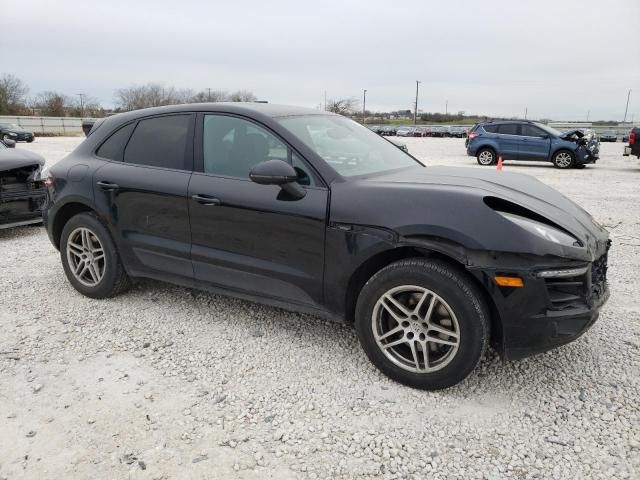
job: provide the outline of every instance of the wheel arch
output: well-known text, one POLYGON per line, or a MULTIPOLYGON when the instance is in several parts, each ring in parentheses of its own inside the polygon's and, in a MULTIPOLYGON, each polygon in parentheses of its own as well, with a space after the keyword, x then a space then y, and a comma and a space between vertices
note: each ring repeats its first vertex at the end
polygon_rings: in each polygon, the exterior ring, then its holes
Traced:
POLYGON ((52 239, 55 247, 59 249, 60 247, 60 242, 62 231, 67 222, 74 216, 80 213, 87 212, 95 212, 95 210, 89 205, 80 201, 75 200, 67 203, 59 208, 54 217, 51 231, 52 233, 52 239))
POLYGON ((399 260, 417 257, 426 257, 440 260, 450 265, 476 286, 485 301, 490 313, 489 324, 490 330, 489 334, 492 345, 500 352, 502 351, 502 321, 499 310, 494 300, 486 287, 477 276, 466 270, 466 257, 463 246, 452 245, 447 242, 441 243, 432 239, 422 239, 422 244, 415 244, 400 245, 373 255, 360 264, 353 272, 348 282, 345 297, 345 322, 353 324, 355 320, 355 309, 360 292, 368 280, 377 272, 388 265, 399 260))

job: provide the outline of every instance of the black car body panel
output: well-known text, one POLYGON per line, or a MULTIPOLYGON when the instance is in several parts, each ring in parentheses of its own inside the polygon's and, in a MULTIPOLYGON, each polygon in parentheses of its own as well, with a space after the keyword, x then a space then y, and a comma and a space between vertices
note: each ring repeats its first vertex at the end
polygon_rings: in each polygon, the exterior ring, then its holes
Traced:
POLYGON ((351 322, 359 287, 380 267, 406 255, 438 256, 467 271, 482 289, 492 310, 492 342, 504 358, 518 358, 565 343, 582 334, 594 321, 609 292, 606 286, 606 256, 609 245, 608 234, 589 214, 555 190, 528 175, 457 168, 415 166, 358 177, 344 177, 277 121, 281 118, 299 115, 328 115, 324 112, 272 105, 240 104, 195 104, 130 112, 105 119, 74 152, 51 169, 53 179, 44 216, 49 236, 57 248, 63 223, 74 211, 93 210, 113 236, 129 275, 161 279, 351 322), (317 179, 316 186, 304 186, 305 197, 292 201, 277 185, 260 185, 248 180, 207 175, 202 168, 202 115, 211 112, 246 119, 269 130, 308 163, 317 179), (100 158, 95 150, 119 128, 152 116, 190 114, 193 143, 186 147, 184 170, 149 167, 100 158), (560 245, 533 235, 499 213, 511 209, 559 229, 576 238, 573 245, 560 245), (525 288, 498 287, 494 280, 496 274, 515 274, 524 279, 525 288), (541 270, 580 269, 568 282, 541 277, 541 270))
POLYGON ((40 176, 41 169, 45 162, 41 156, 35 153, 23 150, 8 149, 1 145, 0 150, 0 229, 33 223, 38 223, 42 220, 41 215, 41 208, 44 202, 46 192, 40 176))

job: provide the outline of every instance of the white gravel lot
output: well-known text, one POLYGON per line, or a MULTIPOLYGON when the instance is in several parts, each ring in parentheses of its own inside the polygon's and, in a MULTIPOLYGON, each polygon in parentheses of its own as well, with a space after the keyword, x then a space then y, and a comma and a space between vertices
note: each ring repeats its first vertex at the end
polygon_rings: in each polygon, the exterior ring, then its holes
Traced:
MULTIPOLYGON (((391 382, 371 365, 360 348, 353 329, 308 316, 151 281, 141 282, 125 295, 101 302, 83 297, 67 283, 58 256, 41 227, 0 230, 0 479, 50 479, 308 478, 523 479, 638 478, 640 471, 640 281, 640 160, 622 156, 622 143, 602 144, 602 160, 584 170, 558 171, 549 164, 505 163, 505 169, 533 175, 564 193, 590 211, 612 234, 609 278, 612 295, 595 326, 578 341, 552 352, 517 362, 502 363, 491 351, 467 380, 450 390, 434 393, 412 390, 391 382)), ((429 163, 483 168, 464 154, 463 139, 405 139, 412 153, 429 163)), ((43 153, 52 164, 83 140, 79 138, 38 138, 34 144, 17 146, 43 153)))

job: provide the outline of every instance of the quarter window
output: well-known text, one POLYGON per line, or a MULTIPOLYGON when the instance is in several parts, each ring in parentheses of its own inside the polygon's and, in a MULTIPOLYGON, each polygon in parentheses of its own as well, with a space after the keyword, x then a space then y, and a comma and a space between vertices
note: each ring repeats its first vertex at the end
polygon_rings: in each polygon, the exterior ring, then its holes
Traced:
POLYGON ((278 159, 292 164, 299 174, 299 183, 306 185, 315 185, 312 174, 302 160, 286 145, 274 135, 265 129, 249 121, 232 116, 222 115, 204 115, 203 150, 204 172, 214 175, 249 179, 250 172, 255 165, 264 161, 278 159))
POLYGON ((122 161, 123 150, 135 126, 135 123, 131 123, 121 128, 111 135, 98 149, 96 153, 99 157, 117 161, 122 161))
POLYGON ((502 124, 498 125, 498 134, 518 135, 518 124, 502 124))
POLYGON ((190 115, 173 115, 169 116, 159 117, 141 120, 138 124, 124 152, 124 161, 128 163, 175 169, 185 169, 185 151, 187 143, 187 134, 189 127, 190 115))

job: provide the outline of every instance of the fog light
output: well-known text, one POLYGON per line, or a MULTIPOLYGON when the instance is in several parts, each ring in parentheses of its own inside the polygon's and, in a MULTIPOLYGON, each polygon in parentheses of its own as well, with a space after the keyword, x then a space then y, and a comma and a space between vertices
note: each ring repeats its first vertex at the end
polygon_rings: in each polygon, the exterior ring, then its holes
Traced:
POLYGON ((495 280, 498 285, 502 287, 512 287, 519 288, 524 286, 523 279, 519 277, 499 276, 495 276, 495 280))

